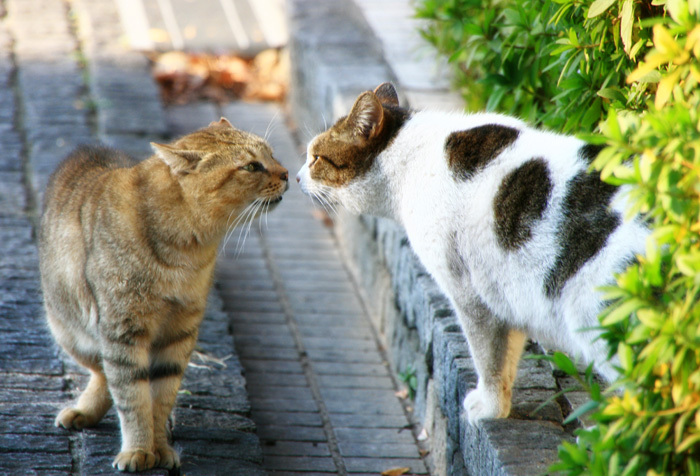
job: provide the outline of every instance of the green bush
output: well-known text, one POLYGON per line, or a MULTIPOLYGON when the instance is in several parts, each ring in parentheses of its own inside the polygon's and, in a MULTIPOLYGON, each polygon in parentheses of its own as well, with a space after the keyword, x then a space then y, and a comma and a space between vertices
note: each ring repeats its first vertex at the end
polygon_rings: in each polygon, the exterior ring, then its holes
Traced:
MULTIPOLYGON (((700 1, 560 0, 538 4, 524 0, 493 1, 480 10, 478 3, 465 0, 424 0, 418 15, 432 19, 423 34, 456 65, 457 84, 464 92, 479 91, 478 96, 490 98, 482 105, 474 97, 467 101, 470 108, 483 107, 519 115, 551 128, 578 133, 589 131, 598 124, 599 135, 587 134, 586 139, 606 146, 593 165, 609 183, 628 186, 634 211, 648 215, 653 230, 644 256, 617 278, 617 285, 604 290, 612 304, 601 315, 602 336, 619 355, 621 376, 614 386, 622 392, 601 392, 589 372, 578 379, 591 393, 591 403, 581 410, 592 410, 593 427, 577 430, 577 443, 564 443, 552 471, 573 475, 700 475, 700 226, 700 1), (513 61, 528 71, 510 77, 513 61), (518 24, 513 12, 530 11, 518 24), (536 75, 530 68, 541 68, 543 75, 536 75), (502 75, 508 80, 493 80, 502 75)), ((561 353, 550 358, 571 374, 572 363, 561 353)))
POLYGON ((591 131, 609 107, 642 110, 649 83, 641 83, 629 88, 624 80, 635 67, 635 58, 646 51, 651 34, 648 22, 640 20, 662 10, 648 2, 636 3, 631 0, 586 2, 578 0, 551 0, 543 2, 534 0, 423 0, 418 9, 418 17, 431 20, 422 31, 423 36, 448 58, 454 66, 456 86, 463 93, 468 109, 500 111, 565 132, 591 131))

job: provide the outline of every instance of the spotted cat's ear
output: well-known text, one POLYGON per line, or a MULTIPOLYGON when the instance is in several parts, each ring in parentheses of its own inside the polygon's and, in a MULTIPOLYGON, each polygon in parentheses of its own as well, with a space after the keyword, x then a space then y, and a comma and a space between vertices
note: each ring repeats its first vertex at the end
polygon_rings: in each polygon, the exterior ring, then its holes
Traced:
POLYGON ((166 163, 174 173, 186 173, 195 168, 201 159, 200 154, 196 151, 177 149, 169 145, 155 143, 151 141, 151 146, 158 157, 166 163))
POLYGON ((351 127, 354 135, 366 139, 371 139, 377 136, 382 130, 384 118, 384 112, 382 106, 377 97, 372 91, 366 91, 357 98, 347 119, 348 126, 351 127))
POLYGON ((232 124, 224 117, 221 117, 219 121, 214 121, 209 124, 209 127, 216 126, 223 126, 231 128, 233 128, 232 124))
POLYGON ((397 92, 393 84, 389 82, 386 82, 379 85, 374 91, 374 93, 382 104, 386 105, 399 107, 399 100, 397 92))

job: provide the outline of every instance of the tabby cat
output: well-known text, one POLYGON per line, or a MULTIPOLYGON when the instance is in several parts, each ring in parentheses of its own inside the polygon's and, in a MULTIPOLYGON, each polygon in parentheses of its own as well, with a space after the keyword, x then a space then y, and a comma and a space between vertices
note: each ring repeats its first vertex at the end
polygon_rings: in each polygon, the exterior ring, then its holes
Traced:
POLYGON ((288 172, 273 158, 271 148, 263 139, 235 128, 224 118, 169 145, 151 143, 156 154, 137 164, 123 153, 105 148, 83 146, 74 151, 52 175, 45 196, 39 243, 41 277, 47 320, 54 338, 75 360, 90 371, 90 381, 74 406, 63 409, 57 417, 55 425, 77 430, 97 424, 114 402, 120 420, 122 447, 113 464, 118 470, 137 471, 157 466, 171 468, 179 465, 179 457, 168 442, 166 424, 198 334, 212 280, 219 243, 239 216, 251 217, 278 204, 288 187, 288 172))
POLYGON ((467 339, 478 375, 477 388, 469 393, 463 404, 472 425, 482 419, 508 416, 517 365, 528 336, 596 363, 598 370, 609 379, 615 376, 614 363, 608 360, 605 342, 595 340, 598 315, 604 305, 599 287, 611 283, 614 273, 622 270, 643 251, 648 230, 640 216, 626 221, 624 190, 604 183, 588 168, 600 149, 575 138, 534 129, 517 119, 497 114, 466 114, 429 111, 414 112, 400 107, 396 91, 390 83, 359 95, 349 114, 309 142, 306 162, 297 177, 304 193, 341 204, 353 212, 392 218, 404 226, 413 249, 451 301, 467 339))

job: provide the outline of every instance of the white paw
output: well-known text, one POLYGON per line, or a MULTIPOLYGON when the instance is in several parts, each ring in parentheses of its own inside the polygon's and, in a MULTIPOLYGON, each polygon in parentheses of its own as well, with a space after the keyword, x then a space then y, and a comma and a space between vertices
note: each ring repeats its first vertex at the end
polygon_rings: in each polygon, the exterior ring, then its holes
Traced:
POLYGON ((511 406, 508 404, 506 409, 499 401, 498 395, 487 392, 481 388, 477 388, 469 393, 466 397, 463 404, 467 414, 468 420, 471 425, 476 426, 481 420, 486 419, 500 418, 507 417, 511 406))

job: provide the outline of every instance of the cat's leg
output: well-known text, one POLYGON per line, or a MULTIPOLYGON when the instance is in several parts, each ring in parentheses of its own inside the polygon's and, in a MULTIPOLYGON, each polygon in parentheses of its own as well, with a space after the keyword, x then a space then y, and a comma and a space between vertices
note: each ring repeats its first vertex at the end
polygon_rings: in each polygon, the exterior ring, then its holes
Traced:
POLYGON ((106 378, 102 370, 96 370, 90 369, 91 375, 89 382, 85 390, 81 394, 75 407, 66 407, 59 413, 56 419, 55 424, 64 428, 78 430, 96 425, 102 418, 112 405, 112 401, 109 391, 106 378))
POLYGON ((153 398, 154 437, 154 450, 160 461, 159 466, 170 469, 180 465, 179 455, 169 444, 169 437, 168 420, 174 406, 183 375, 188 364, 191 353, 195 346, 197 334, 196 330, 189 333, 180 334, 178 337, 166 344, 161 344, 157 350, 152 355, 152 361, 150 373, 151 387, 153 398))
POLYGON ((87 386, 80 396, 75 406, 66 407, 59 413, 55 421, 55 425, 68 429, 78 430, 96 425, 102 418, 112 405, 112 401, 98 352, 98 347, 89 336, 74 329, 70 331, 64 327, 61 320, 56 318, 54 312, 47 308, 47 322, 58 344, 81 365, 90 371, 90 379, 87 386))
POLYGON ((154 467, 157 462, 153 442, 153 428, 152 401, 149 382, 149 371, 148 340, 134 336, 139 332, 131 332, 131 335, 118 334, 107 331, 104 336, 104 368, 110 392, 119 416, 122 440, 121 450, 113 462, 113 466, 121 471, 141 471, 154 467))
POLYGON ((503 418, 509 415, 511 407, 512 388, 517 373, 517 369, 526 338, 524 333, 510 327, 496 318, 481 301, 461 310, 458 314, 467 338, 478 376, 477 388, 469 393, 465 399, 464 405, 470 423, 475 424, 480 420, 488 418, 503 418))

